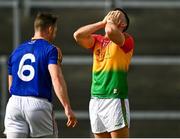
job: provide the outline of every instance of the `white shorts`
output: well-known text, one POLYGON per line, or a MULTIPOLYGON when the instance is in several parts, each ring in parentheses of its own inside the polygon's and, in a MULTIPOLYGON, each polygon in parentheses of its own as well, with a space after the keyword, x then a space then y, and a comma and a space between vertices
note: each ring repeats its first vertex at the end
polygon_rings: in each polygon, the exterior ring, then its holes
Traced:
POLYGON ((95 133, 111 132, 122 128, 126 126, 128 126, 129 128, 130 122, 130 115, 129 104, 128 99, 106 99, 92 98, 90 101, 89 106, 89 110, 91 126, 92 132, 95 133))
POLYGON ((57 136, 57 128, 55 122, 54 116, 53 115, 52 104, 45 99, 43 99, 32 97, 16 96, 12 96, 9 100, 6 109, 5 122, 4 120, 5 128, 5 134, 17 133, 21 134, 22 133, 26 134, 31 137, 40 137, 52 135, 52 137, 57 136))

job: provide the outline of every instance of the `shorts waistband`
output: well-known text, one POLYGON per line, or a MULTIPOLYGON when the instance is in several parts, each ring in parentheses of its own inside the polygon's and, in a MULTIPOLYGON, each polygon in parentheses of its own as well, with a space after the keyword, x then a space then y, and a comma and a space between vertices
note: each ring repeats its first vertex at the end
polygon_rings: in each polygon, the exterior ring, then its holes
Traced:
POLYGON ((13 95, 10 97, 17 98, 26 98, 40 100, 49 102, 48 99, 44 98, 42 98, 31 96, 21 96, 13 95))

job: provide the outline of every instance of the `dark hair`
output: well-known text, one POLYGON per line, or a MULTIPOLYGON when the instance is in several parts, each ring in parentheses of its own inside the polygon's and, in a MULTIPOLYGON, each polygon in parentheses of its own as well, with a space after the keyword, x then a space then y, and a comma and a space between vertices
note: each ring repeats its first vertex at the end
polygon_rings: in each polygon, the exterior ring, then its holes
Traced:
POLYGON ((126 11, 120 8, 116 8, 112 11, 116 11, 116 10, 120 11, 124 14, 126 21, 127 25, 124 29, 123 32, 124 32, 128 29, 130 22, 129 18, 126 12, 124 12, 126 11))
POLYGON ((38 13, 34 22, 34 28, 36 29, 40 28, 38 29, 42 30, 50 26, 54 26, 58 23, 57 22, 58 17, 50 13, 46 13, 44 12, 42 13, 38 13))

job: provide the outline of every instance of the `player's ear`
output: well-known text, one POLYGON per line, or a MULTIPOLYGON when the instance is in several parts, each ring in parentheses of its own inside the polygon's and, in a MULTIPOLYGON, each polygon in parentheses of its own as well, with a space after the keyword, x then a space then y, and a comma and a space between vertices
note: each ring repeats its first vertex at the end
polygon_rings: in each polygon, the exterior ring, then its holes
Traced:
POLYGON ((50 26, 48 27, 48 31, 50 34, 53 33, 54 29, 54 27, 50 26))

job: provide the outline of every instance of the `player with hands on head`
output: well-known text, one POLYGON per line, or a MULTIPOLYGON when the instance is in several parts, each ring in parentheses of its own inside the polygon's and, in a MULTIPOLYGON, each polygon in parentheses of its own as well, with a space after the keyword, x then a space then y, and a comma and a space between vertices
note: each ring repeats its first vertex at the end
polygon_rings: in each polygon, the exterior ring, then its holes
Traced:
POLYGON ((81 46, 85 48, 90 49, 93 53, 92 81, 91 90, 91 97, 89 105, 89 109, 91 128, 94 134, 95 138, 128 138, 129 136, 130 118, 130 114, 128 97, 128 93, 127 74, 129 67, 134 48, 134 42, 133 37, 129 34, 125 32, 128 28, 129 24, 129 19, 127 13, 122 9, 118 8, 111 11, 105 16, 103 20, 92 24, 86 25, 80 28, 74 32, 74 37, 77 43, 81 46), (96 30, 97 31, 104 28, 105 33, 104 35, 96 34, 96 30))

